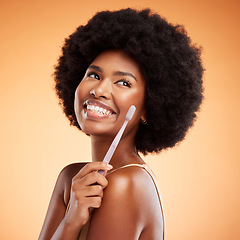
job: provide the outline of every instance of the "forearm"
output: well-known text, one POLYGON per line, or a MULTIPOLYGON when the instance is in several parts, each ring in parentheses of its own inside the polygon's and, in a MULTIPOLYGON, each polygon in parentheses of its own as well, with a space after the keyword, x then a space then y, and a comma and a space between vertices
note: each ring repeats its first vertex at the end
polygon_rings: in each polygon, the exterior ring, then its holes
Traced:
POLYGON ((99 208, 101 204, 101 200, 103 195, 103 189, 108 185, 105 176, 100 175, 97 171, 102 169, 106 171, 112 168, 101 162, 97 162, 95 163, 89 163, 88 166, 84 166, 75 176, 67 176, 66 169, 63 171, 58 179, 55 189, 52 196, 47 214, 38 240, 62 240, 66 239, 77 240, 82 227, 86 224, 89 218, 89 210, 92 208, 99 208), (70 179, 69 189, 66 193, 70 195, 69 204, 69 209, 66 211, 66 205, 64 201, 65 191, 62 186, 65 186, 66 179, 70 179), (95 185, 96 181, 99 185, 95 185))
POLYGON ((69 240, 69 239, 73 240, 77 240, 79 235, 79 233, 81 229, 81 227, 76 227, 71 224, 65 219, 64 218, 56 230, 53 236, 52 236, 51 240, 69 240))

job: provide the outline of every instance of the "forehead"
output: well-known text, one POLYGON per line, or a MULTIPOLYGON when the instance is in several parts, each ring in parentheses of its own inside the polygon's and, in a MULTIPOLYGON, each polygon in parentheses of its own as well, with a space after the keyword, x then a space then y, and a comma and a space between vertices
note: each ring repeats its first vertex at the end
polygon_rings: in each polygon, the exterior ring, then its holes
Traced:
POLYGON ((126 53, 120 50, 107 50, 98 55, 95 59, 91 64, 99 67, 103 69, 104 72, 110 72, 119 71, 128 72, 132 74, 137 78, 143 80, 143 76, 142 76, 140 68, 137 62, 126 53))

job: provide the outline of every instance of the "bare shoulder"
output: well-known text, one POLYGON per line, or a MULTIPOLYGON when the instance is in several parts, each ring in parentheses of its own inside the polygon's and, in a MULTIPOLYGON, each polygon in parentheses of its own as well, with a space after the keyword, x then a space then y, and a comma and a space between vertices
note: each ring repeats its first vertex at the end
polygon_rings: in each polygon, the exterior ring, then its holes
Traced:
POLYGON ((115 195, 115 200, 121 199, 121 202, 126 202, 126 207, 127 211, 135 215, 137 219, 132 219, 132 221, 136 223, 137 226, 141 226, 143 231, 138 239, 159 239, 160 236, 162 236, 163 226, 163 215, 159 196, 154 182, 151 176, 144 168, 137 166, 130 166, 118 170, 108 175, 108 179, 109 183, 105 194, 109 196, 108 201, 111 201, 115 195))
POLYGON ((152 179, 148 172, 142 167, 136 166, 130 166, 123 168, 119 169, 114 172, 107 175, 108 182, 108 186, 106 189, 106 194, 115 194, 120 195, 124 197, 130 196, 132 201, 133 201, 140 206, 144 208, 149 208, 148 204, 146 204, 146 201, 151 200, 151 203, 154 199, 159 206, 159 201, 157 193, 156 188, 152 179))
POLYGON ((67 205, 69 200, 70 194, 71 183, 72 179, 75 175, 85 164, 86 163, 74 163, 76 164, 71 164, 63 168, 59 175, 53 191, 52 195, 47 212, 42 229, 40 234, 39 239, 50 239, 51 237, 54 233, 61 222, 65 214, 67 205))
MULTIPOLYGON (((135 166, 128 167, 119 169, 107 175, 108 184, 104 191, 103 199, 101 207, 99 209, 95 209, 90 226, 89 239, 96 239, 97 235, 103 232, 107 239, 127 239, 155 239, 153 238, 149 237, 154 227, 153 224, 158 224, 155 207, 159 208, 158 196, 153 182, 150 175, 141 167, 135 166), (146 238, 141 237, 144 231, 146 238), (112 229, 108 229, 110 225, 112 229)), ((161 210, 158 214, 160 217, 161 210)))
POLYGON ((68 180, 73 178, 87 163, 74 163, 70 164, 64 167, 61 171, 59 175, 59 177, 65 180, 68 180))
POLYGON ((106 190, 111 191, 109 190, 113 191, 116 190, 116 186, 119 192, 119 188, 120 186, 121 193, 127 193, 127 191, 132 191, 133 189, 137 190, 141 192, 142 188, 142 183, 147 181, 148 179, 148 175, 142 167, 136 166, 128 166, 130 167, 125 167, 117 170, 107 175, 107 178, 109 182, 108 187, 106 190))
POLYGON ((57 182, 61 185, 65 187, 69 184, 74 176, 80 171, 82 167, 86 165, 86 163, 73 163, 64 167, 61 171, 58 177, 57 182))
POLYGON ((58 179, 59 185, 61 185, 63 187, 64 201, 67 206, 69 200, 70 194, 71 185, 72 179, 87 163, 86 162, 84 163, 73 163, 68 165, 63 168, 59 175, 58 179))

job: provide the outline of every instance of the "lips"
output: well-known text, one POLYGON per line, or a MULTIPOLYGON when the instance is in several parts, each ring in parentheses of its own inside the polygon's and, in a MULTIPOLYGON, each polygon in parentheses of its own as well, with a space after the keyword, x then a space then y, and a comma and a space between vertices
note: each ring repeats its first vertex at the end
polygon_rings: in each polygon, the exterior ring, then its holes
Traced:
POLYGON ((88 100, 84 102, 84 107, 85 111, 89 114, 88 115, 95 117, 93 116, 100 117, 108 117, 114 114, 116 114, 114 110, 109 106, 99 101, 93 100, 88 100))

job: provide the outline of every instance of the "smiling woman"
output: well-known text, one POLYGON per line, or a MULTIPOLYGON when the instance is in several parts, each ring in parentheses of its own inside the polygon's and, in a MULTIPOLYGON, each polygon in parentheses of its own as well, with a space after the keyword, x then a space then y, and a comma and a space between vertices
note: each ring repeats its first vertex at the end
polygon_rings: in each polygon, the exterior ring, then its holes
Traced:
POLYGON ((127 136, 134 139, 139 125, 139 119, 145 119, 144 111, 145 81, 140 72, 139 67, 136 62, 125 53, 118 50, 108 50, 100 54, 91 64, 88 68, 85 75, 76 90, 75 97, 75 112, 77 120, 82 130, 86 133, 92 135, 98 135, 107 134, 112 140, 120 128, 124 121, 126 113, 131 105, 134 105, 137 109, 132 120, 129 124, 125 132, 126 136, 129 134, 128 129, 131 129, 131 136, 127 136))
POLYGON ((86 26, 80 26, 66 41, 55 72, 56 90, 65 114, 72 124, 91 137, 92 153, 92 162, 71 164, 62 170, 57 181, 42 230, 39 239, 69 239, 160 240, 164 239, 165 229, 164 214, 159 190, 154 175, 138 153, 158 152, 165 148, 172 147, 184 138, 187 131, 192 125, 202 99, 202 78, 203 70, 200 57, 200 50, 192 44, 184 29, 180 26, 173 26, 156 14, 152 14, 150 10, 136 11, 129 8, 114 12, 100 12, 91 19, 86 26), (109 165, 102 161, 112 141, 124 122, 130 105, 135 105, 136 110, 132 118, 129 122, 109 165), (99 174, 99 170, 104 170, 104 175, 99 174))

